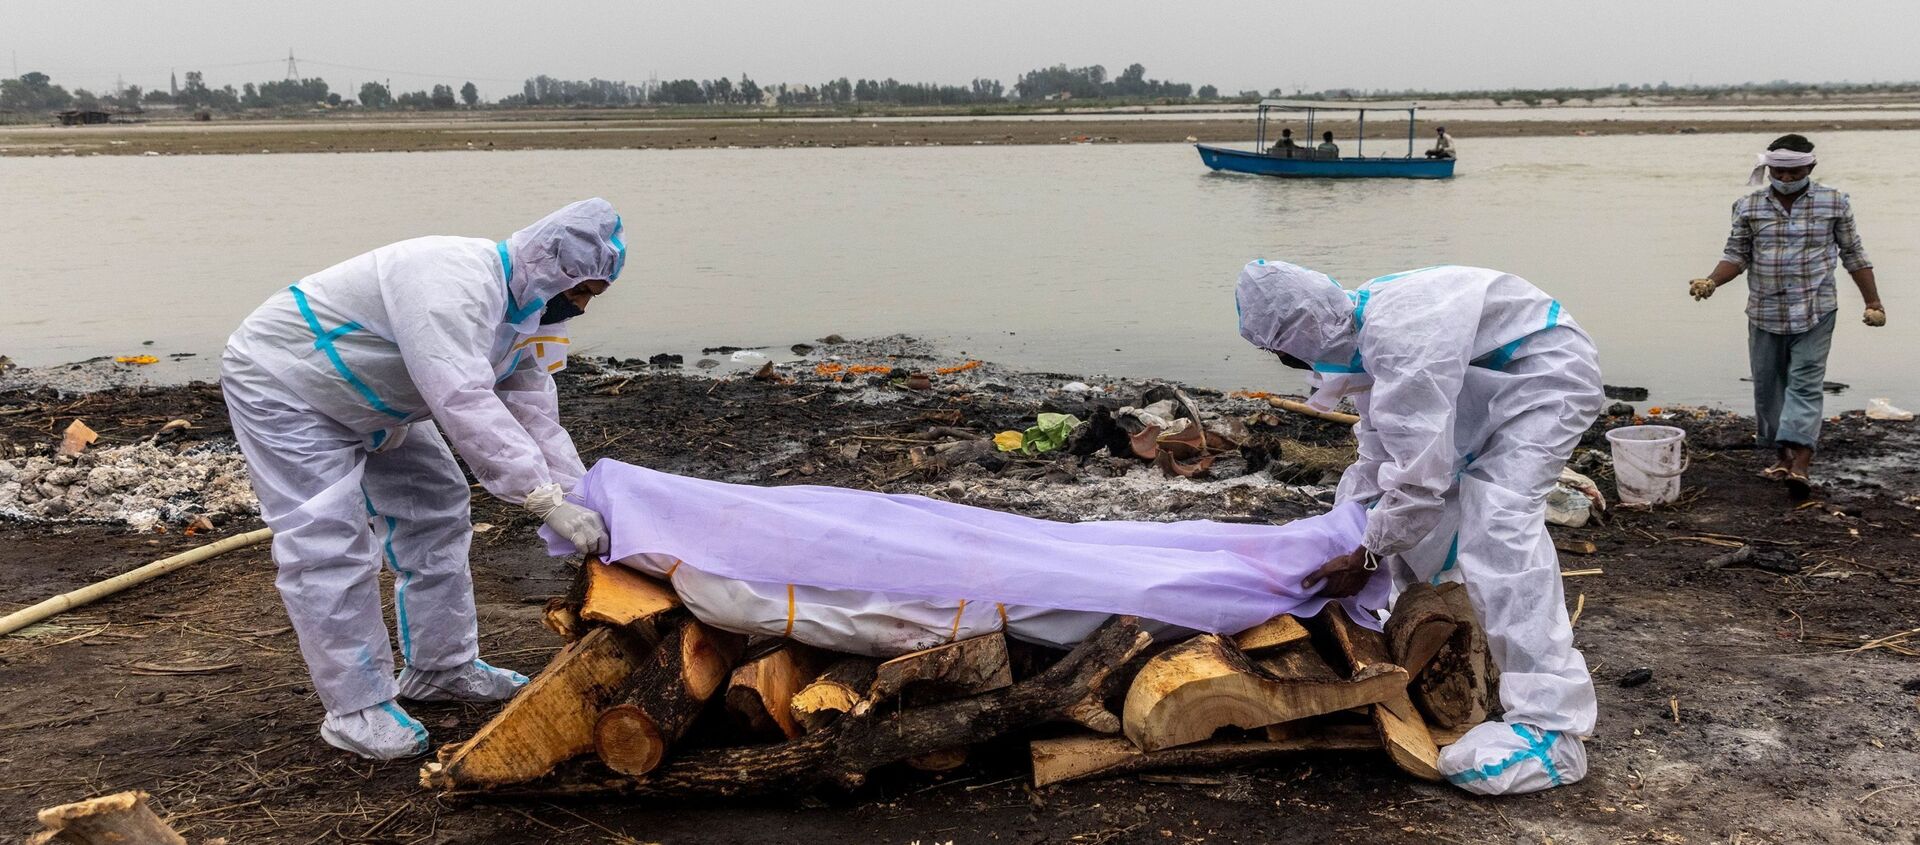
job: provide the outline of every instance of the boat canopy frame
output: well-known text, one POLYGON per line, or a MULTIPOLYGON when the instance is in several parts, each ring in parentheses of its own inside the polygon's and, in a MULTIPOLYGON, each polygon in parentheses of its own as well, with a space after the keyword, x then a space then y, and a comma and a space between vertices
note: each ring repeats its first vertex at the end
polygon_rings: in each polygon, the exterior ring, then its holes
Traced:
POLYGON ((1269 111, 1307 112, 1307 144, 1312 145, 1315 113, 1321 111, 1354 111, 1359 113, 1358 126, 1354 158, 1363 158, 1366 111, 1407 112, 1407 159, 1414 159, 1416 114, 1421 106, 1416 102, 1354 102, 1346 103, 1310 100, 1262 99, 1258 105, 1258 116, 1256 130, 1256 152, 1263 154, 1267 153, 1266 132, 1269 111))

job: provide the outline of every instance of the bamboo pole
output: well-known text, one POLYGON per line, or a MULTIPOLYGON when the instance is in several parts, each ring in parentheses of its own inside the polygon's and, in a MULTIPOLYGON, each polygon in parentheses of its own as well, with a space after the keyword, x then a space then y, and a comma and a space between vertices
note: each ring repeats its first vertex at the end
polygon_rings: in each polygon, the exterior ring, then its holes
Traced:
POLYGON ((193 564, 233 550, 257 544, 271 537, 271 529, 262 528, 257 530, 232 536, 146 565, 73 591, 52 597, 32 606, 0 618, 0 636, 7 635, 27 626, 193 564))
POLYGON ((1269 403, 1275 407, 1291 412, 1307 416, 1334 422, 1348 424, 1354 424, 1359 421, 1359 417, 1355 415, 1332 411, 1321 411, 1299 401, 1279 398, 1269 398, 1269 403))

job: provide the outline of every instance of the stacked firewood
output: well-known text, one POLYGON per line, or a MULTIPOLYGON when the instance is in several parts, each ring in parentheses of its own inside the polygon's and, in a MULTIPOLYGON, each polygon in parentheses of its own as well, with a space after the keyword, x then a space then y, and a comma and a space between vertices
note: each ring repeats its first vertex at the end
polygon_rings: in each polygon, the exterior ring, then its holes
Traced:
POLYGON ((446 746, 421 772, 424 786, 456 794, 626 794, 646 796, 716 796, 858 787, 876 769, 900 762, 927 771, 962 766, 971 746, 1016 739, 1029 741, 1036 785, 1157 769, 1236 765, 1305 752, 1378 752, 1412 776, 1437 781, 1437 749, 1486 717, 1491 685, 1486 650, 1463 589, 1417 587, 1402 595, 1384 635, 1354 624, 1335 605, 1310 620, 1282 616, 1235 636, 1204 634, 1157 646, 1132 617, 1114 617, 1065 655, 988 634, 887 660, 835 654, 782 638, 748 638, 705 625, 688 612, 668 585, 621 566, 588 561, 569 595, 549 603, 545 625, 569 641, 517 697, 467 742, 446 746))

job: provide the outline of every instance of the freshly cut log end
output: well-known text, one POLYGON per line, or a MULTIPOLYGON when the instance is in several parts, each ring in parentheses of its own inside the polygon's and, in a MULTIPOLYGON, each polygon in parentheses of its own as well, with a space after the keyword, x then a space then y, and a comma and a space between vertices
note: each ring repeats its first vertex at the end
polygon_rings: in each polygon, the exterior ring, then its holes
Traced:
POLYGON ((578 616, 584 620, 619 626, 639 625, 648 628, 638 632, 651 637, 657 635, 648 625, 666 612, 680 606, 681 602, 670 586, 623 565, 590 559, 583 564, 581 574, 585 586, 578 616))
POLYGON ((1344 679, 1327 667, 1307 643, 1297 643, 1278 658, 1255 664, 1223 637, 1199 635, 1150 659, 1135 677, 1126 696, 1123 721, 1126 736, 1144 751, 1156 751, 1210 739, 1222 727, 1251 729, 1374 703, 1405 691, 1405 670, 1388 665, 1344 679))
POLYGON ((658 724, 641 708, 631 705, 620 705, 608 709, 601 714, 595 730, 595 744, 600 758, 609 768, 625 774, 636 775, 651 771, 662 762, 671 739, 662 733, 658 724))
POLYGON ((864 697, 875 702, 883 702, 903 696, 908 707, 1005 688, 1013 683, 1006 642, 1004 634, 996 633, 962 640, 888 660, 879 666, 872 686, 864 697))
POLYGON ((70 843, 74 845, 119 845, 124 842, 142 845, 186 845, 186 840, 157 816, 147 804, 148 794, 142 791, 128 791, 40 810, 37 817, 45 829, 30 840, 37 843, 70 843))
POLYGON ((544 776, 560 763, 592 748, 593 732, 601 707, 608 702, 637 666, 645 648, 637 639, 615 628, 597 627, 559 651, 542 671, 492 719, 463 744, 443 746, 439 760, 422 768, 422 786, 446 790, 487 788, 523 782, 544 776))
POLYGON ((726 709, 744 724, 748 732, 758 737, 793 739, 804 733, 802 727, 793 714, 792 703, 797 693, 819 674, 822 658, 818 651, 799 643, 786 643, 768 653, 744 663, 733 671, 725 695, 726 709))
POLYGON ((790 702, 790 712, 793 720, 803 731, 808 733, 824 729, 863 700, 862 692, 871 686, 878 664, 875 660, 863 657, 848 657, 837 661, 796 694, 790 702))
POLYGON ((601 713, 593 733, 593 746, 603 762, 616 771, 636 777, 654 769, 664 758, 668 747, 685 733, 726 679, 744 647, 744 637, 708 627, 694 619, 686 617, 663 638, 649 660, 633 673, 611 707, 601 713))
POLYGON ((1281 615, 1235 636, 1235 645, 1243 652, 1251 654, 1308 640, 1310 635, 1307 629, 1293 615, 1281 615))

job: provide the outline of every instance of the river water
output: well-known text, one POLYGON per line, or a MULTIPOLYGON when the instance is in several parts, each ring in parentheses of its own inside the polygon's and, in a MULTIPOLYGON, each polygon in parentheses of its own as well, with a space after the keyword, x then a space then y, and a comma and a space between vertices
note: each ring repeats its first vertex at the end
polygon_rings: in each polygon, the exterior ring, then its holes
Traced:
MULTIPOLYGON (((604 195, 624 213, 633 254, 620 284, 575 325, 577 351, 634 356, 724 344, 779 347, 825 335, 918 334, 969 354, 1035 370, 1173 378, 1226 388, 1297 389, 1299 380, 1237 338, 1231 291, 1239 266, 1257 256, 1315 266, 1350 284, 1395 270, 1444 263, 1490 266, 1523 275, 1555 294, 1599 342, 1609 383, 1652 387, 1655 402, 1749 404, 1740 282, 1703 304, 1685 297, 1686 280, 1712 268, 1726 235, 1729 208, 1765 135, 1465 139, 1457 178, 1446 182, 1292 181, 1209 173, 1186 144, 984 147, 39 158, 0 158, 1 352, 28 366, 113 354, 195 352, 199 357, 157 365, 162 379, 210 376, 226 333, 274 289, 373 246, 415 235, 448 233, 498 238, 573 198, 604 195)), ((1861 407, 1873 395, 1920 407, 1920 304, 1905 281, 1920 275, 1920 132, 1832 132, 1820 136, 1821 179, 1849 191, 1890 310, 1891 327, 1871 331, 1859 324, 1860 297, 1845 278, 1829 380, 1852 384, 1829 408, 1861 407)))

